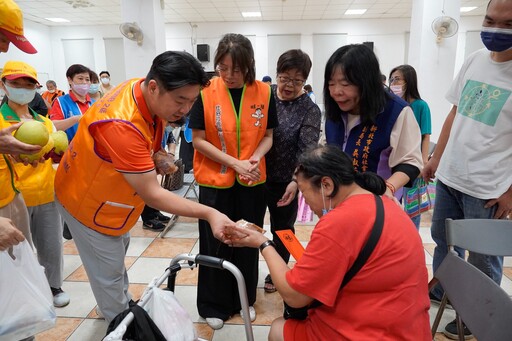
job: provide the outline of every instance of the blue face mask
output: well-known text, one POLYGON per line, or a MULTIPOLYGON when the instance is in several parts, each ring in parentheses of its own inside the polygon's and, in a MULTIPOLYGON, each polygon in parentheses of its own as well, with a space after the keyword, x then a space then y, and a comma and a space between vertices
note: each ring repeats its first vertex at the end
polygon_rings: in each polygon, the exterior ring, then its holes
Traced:
POLYGON ((324 189, 322 188, 325 186, 321 185, 321 191, 323 203, 322 216, 327 214, 328 212, 332 210, 332 205, 331 198, 329 198, 329 208, 327 209, 325 201, 324 189))
POLYGON ((481 39, 483 43, 489 51, 498 52, 502 52, 512 48, 512 29, 507 29, 488 27, 482 27, 481 34, 481 39))
POLYGON ((100 88, 100 84, 99 83, 93 84, 95 83, 91 84, 89 90, 88 89, 89 94, 94 94, 98 92, 100 88))
POLYGON ((7 96, 9 100, 20 105, 24 105, 30 103, 34 98, 36 91, 36 89, 28 90, 30 89, 19 88, 15 88, 11 87, 4 83, 5 87, 7 91, 7 96))

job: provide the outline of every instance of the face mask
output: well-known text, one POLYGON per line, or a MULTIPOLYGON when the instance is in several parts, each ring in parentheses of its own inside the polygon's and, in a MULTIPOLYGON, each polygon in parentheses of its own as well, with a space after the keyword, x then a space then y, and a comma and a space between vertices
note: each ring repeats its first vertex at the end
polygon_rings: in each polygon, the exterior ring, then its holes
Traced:
POLYGON ((481 39, 483 43, 489 51, 498 52, 502 52, 508 50, 512 48, 512 29, 507 29, 487 27, 482 27, 481 34, 481 39))
POLYGON ((398 97, 402 97, 403 95, 403 86, 401 85, 391 85, 390 88, 394 94, 398 96, 398 97))
POLYGON ((37 88, 36 91, 37 93, 41 94, 43 91, 43 89, 41 88, 37 88))
POLYGON ((327 214, 328 212, 332 210, 332 205, 331 198, 329 198, 329 208, 327 209, 326 207, 324 191, 323 187, 325 186, 321 185, 321 189, 323 204, 324 208, 322 210, 322 216, 327 214))
POLYGON ((30 103, 34 98, 36 91, 36 89, 30 90, 22 88, 15 88, 11 87, 6 84, 4 84, 7 90, 7 96, 9 100, 20 105, 24 105, 30 103))
POLYGON ((56 92, 56 90, 54 89, 52 90, 48 90, 50 94, 51 92, 52 94, 56 92))
POLYGON ((89 83, 81 84, 76 84, 72 83, 71 86, 73 91, 79 95, 82 96, 86 96, 89 90, 91 85, 89 83))
POLYGON ((106 85, 109 84, 109 80, 110 82, 109 78, 105 77, 102 77, 101 80, 102 84, 106 85))
POLYGON ((99 83, 95 83, 97 84, 91 84, 88 92, 90 93, 88 94, 94 94, 98 92, 100 87, 99 83))

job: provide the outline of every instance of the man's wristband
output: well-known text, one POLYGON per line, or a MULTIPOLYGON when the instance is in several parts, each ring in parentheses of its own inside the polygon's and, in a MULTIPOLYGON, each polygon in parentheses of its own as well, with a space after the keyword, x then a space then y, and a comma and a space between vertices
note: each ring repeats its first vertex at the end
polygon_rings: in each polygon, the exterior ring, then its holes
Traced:
POLYGON ((260 252, 262 252, 266 247, 271 246, 275 248, 276 248, 276 244, 271 240, 270 239, 262 243, 259 247, 260 252))

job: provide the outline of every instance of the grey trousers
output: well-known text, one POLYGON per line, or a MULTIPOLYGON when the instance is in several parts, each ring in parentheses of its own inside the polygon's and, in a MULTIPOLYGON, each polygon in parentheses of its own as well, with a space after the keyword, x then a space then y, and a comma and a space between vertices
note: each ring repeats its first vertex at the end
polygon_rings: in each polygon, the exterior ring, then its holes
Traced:
POLYGON ((11 219, 14 224, 23 234, 33 249, 33 244, 30 229, 28 213, 25 203, 22 196, 19 192, 9 204, 0 208, 0 216, 11 219))
POLYGON ((128 292, 129 281, 124 261, 130 240, 130 235, 127 233, 121 236, 111 236, 100 233, 84 225, 74 218, 56 199, 55 202, 62 217, 67 224, 70 230, 86 272, 94 295, 99 308, 105 319, 109 323, 120 313, 128 309, 131 296, 128 292))
POLYGON ((51 202, 46 204, 36 206, 28 207, 31 234, 36 249, 39 262, 45 269, 45 273, 51 288, 61 288, 63 281, 63 261, 62 220, 56 206, 55 202, 51 202))

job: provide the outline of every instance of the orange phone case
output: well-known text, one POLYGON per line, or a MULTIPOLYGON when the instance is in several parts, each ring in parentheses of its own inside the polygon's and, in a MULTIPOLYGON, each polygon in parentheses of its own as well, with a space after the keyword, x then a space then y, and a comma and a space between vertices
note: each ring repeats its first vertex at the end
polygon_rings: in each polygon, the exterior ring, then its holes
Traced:
POLYGON ((286 248, 295 259, 296 260, 300 259, 305 250, 303 246, 292 231, 293 230, 288 229, 284 230, 275 231, 283 243, 286 248))

